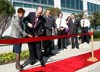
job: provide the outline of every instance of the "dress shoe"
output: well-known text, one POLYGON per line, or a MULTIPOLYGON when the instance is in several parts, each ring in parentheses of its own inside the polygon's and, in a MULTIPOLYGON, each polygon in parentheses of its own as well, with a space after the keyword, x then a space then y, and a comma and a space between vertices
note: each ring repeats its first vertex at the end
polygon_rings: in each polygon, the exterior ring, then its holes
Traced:
POLYGON ((49 54, 50 56, 54 56, 56 54, 50 53, 49 54))
POLYGON ((79 49, 79 47, 76 48, 79 49))
POLYGON ((30 62, 30 66, 31 65, 35 64, 38 60, 37 59, 35 60, 30 62))
POLYGON ((16 64, 16 70, 20 71, 23 70, 22 66, 20 64, 16 64))
POLYGON ((76 48, 71 48, 74 49, 76 48))
POLYGON ((23 70, 24 66, 22 65, 20 65, 23 70))
POLYGON ((89 44, 89 42, 86 43, 89 44))
POLYGON ((46 57, 49 57, 49 55, 47 54, 43 55, 46 57))
POLYGON ((45 67, 45 64, 43 60, 40 60, 41 66, 44 67, 45 67))
POLYGON ((67 47, 64 47, 64 49, 67 49, 67 47))

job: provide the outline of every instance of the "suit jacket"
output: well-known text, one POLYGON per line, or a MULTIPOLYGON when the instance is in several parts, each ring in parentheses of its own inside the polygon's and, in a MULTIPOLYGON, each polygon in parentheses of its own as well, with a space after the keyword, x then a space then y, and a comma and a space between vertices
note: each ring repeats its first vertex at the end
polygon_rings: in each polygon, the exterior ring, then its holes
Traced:
POLYGON ((68 23, 70 34, 78 34, 78 29, 79 25, 77 20, 75 18, 74 24, 71 18, 70 21, 68 23))
POLYGON ((11 33, 11 37, 17 38, 21 38, 26 36, 27 34, 22 28, 20 23, 20 19, 17 15, 17 18, 16 16, 12 22, 12 28, 11 33))
POLYGON ((46 20, 45 27, 45 35, 47 36, 51 36, 52 34, 52 27, 55 28, 56 28, 55 19, 53 17, 49 16, 50 17, 44 16, 45 20, 46 20))
POLYGON ((39 16, 38 19, 35 29, 34 26, 36 17, 36 13, 34 12, 30 12, 28 16, 24 18, 23 22, 26 24, 26 32, 29 34, 33 35, 34 37, 35 35, 39 36, 43 35, 44 31, 45 18, 44 20, 43 16, 39 16), (33 28, 28 27, 28 25, 27 24, 30 23, 33 25, 33 28))

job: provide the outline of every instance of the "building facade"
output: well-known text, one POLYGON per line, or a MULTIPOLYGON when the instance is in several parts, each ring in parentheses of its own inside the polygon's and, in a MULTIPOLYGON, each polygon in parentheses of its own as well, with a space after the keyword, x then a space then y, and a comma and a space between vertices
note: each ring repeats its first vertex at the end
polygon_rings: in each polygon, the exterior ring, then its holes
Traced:
MULTIPOLYGON (((64 14, 64 18, 68 18, 66 17, 68 16, 72 13, 74 13, 78 14, 84 11, 88 14, 92 14, 93 12, 98 11, 100 10, 100 0, 9 0, 13 6, 14 6, 16 10, 20 7, 23 7, 24 8, 26 12, 25 14, 26 16, 29 12, 36 11, 36 9, 38 6, 42 6, 44 9, 45 11, 46 8, 53 7, 57 7, 61 9, 64 14)), ((11 29, 10 28, 12 27, 10 27, 4 32, 3 36, 4 34, 4 36, 9 35, 11 29)))
POLYGON ((68 15, 67 16, 71 13, 75 13, 78 14, 82 12, 86 12, 87 14, 91 14, 96 11, 100 10, 100 0, 10 0, 10 1, 12 4, 16 9, 17 11, 17 8, 22 7, 26 10, 26 15, 31 11, 36 11, 36 9, 38 6, 42 6, 44 9, 45 10, 47 8, 51 7, 55 7, 60 8, 65 15, 64 16, 68 15))

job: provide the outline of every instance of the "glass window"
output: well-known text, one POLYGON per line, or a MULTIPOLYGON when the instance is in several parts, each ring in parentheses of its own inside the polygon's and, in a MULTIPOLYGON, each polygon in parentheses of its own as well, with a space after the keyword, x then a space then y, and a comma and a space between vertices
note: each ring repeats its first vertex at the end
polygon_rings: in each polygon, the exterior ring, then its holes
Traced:
POLYGON ((90 11, 91 12, 92 11, 91 7, 92 5, 93 4, 89 3, 90 7, 89 5, 90 11))
POLYGON ((80 9, 80 0, 75 0, 75 3, 76 9, 80 9))
POLYGON ((24 7, 31 8, 32 8, 32 5, 30 4, 24 4, 24 7))
POLYGON ((38 3, 40 3, 40 0, 33 0, 33 2, 38 3))
POLYGON ((98 10, 100 10, 100 5, 98 5, 98 10))
POLYGON ((97 12, 98 9, 97 8, 97 3, 95 7, 97 12))
POLYGON ((96 4, 93 4, 93 10, 95 13, 96 9, 96 4))
POLYGON ((99 9, 99 5, 97 5, 97 12, 99 9))
POLYGON ((23 0, 16 0, 19 1, 25 1, 23 0))
POLYGON ((71 4, 70 0, 66 0, 66 7, 69 8, 70 8, 70 4, 71 4))
POLYGON ((88 1, 88 6, 87 4, 88 8, 89 13, 91 10, 91 5, 88 1))
POLYGON ((45 11, 47 8, 48 7, 42 6, 45 11))
POLYGON ((92 3, 88 2, 88 11, 90 12, 94 12, 100 10, 100 5, 99 5, 92 3))
POLYGON ((23 0, 25 1, 32 2, 32 0, 23 0))
POLYGON ((20 3, 14 2, 14 6, 23 7, 23 3, 20 3))
POLYGON ((94 10, 94 6, 91 2, 91 12, 95 11, 94 10))
POLYGON ((92 5, 93 4, 89 3, 90 13, 92 10, 92 5))
POLYGON ((83 1, 80 0, 80 10, 83 10, 83 1))
POLYGON ((75 4, 74 0, 71 0, 71 8, 74 9, 75 8, 75 4))
POLYGON ((100 5, 96 5, 96 9, 98 10, 95 11, 99 11, 100 10, 99 7, 100 5))
POLYGON ((61 0, 61 7, 65 7, 65 0, 61 0))
POLYGON ((39 6, 37 5, 33 5, 33 8, 37 8, 39 6))
POLYGON ((47 4, 47 0, 41 0, 42 5, 43 4, 47 4))
POLYGON ((54 0, 48 0, 48 5, 54 5, 54 0))

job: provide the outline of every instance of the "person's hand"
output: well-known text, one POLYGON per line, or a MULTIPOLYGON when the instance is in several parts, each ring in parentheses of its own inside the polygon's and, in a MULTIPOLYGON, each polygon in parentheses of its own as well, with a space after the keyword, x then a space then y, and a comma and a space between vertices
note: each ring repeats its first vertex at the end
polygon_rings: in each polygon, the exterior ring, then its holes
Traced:
POLYGON ((33 37, 33 36, 29 34, 30 35, 26 35, 31 38, 33 37))
POLYGON ((66 23, 67 25, 69 21, 66 21, 66 23))
POLYGON ((52 27, 52 30, 54 30, 54 27, 52 27))
POLYGON ((28 27, 32 28, 34 26, 30 23, 28 23, 28 27))
POLYGON ((60 30, 64 30, 64 27, 61 27, 60 30))
POLYGON ((57 31, 57 28, 53 29, 56 31, 57 31))
POLYGON ((38 37, 36 34, 35 37, 38 37))

